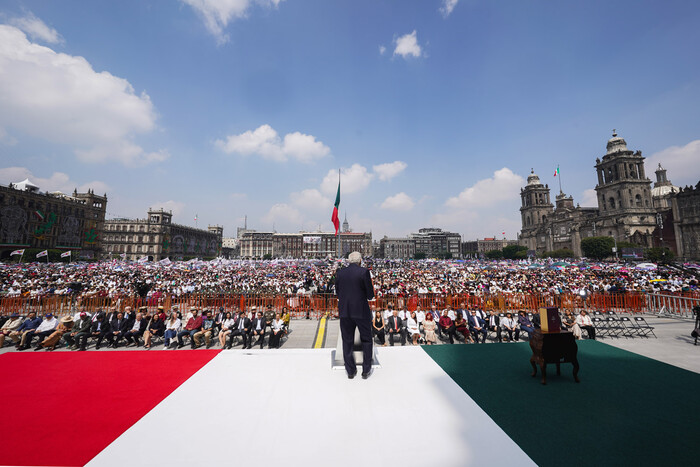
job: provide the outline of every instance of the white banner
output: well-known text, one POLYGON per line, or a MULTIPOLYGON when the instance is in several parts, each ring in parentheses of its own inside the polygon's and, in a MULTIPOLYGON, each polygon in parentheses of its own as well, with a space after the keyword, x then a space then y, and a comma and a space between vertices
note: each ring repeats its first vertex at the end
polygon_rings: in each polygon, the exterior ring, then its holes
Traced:
POLYGON ((48 256, 48 252, 49 251, 45 250, 41 252, 39 252, 36 256, 36 258, 45 257, 43 256, 48 256))
POLYGON ((19 250, 15 250, 11 252, 10 256, 17 255, 23 255, 25 250, 23 249, 19 250))
POLYGON ((71 251, 68 251, 63 253, 59 256, 62 258, 66 257, 70 257, 71 255, 71 251))
POLYGON ((320 244, 322 238, 319 236, 307 236, 303 238, 303 243, 306 244, 320 244))

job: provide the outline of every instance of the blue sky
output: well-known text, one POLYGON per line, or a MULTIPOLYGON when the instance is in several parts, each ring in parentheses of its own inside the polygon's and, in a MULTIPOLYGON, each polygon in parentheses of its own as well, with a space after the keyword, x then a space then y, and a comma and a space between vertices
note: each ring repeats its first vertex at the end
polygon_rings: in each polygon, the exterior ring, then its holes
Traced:
POLYGON ((602 156, 613 128, 647 158, 647 176, 661 161, 675 185, 696 184, 700 178, 700 3, 689 1, 591 1, 585 2, 452 0, 340 1, 306 0, 6 1, 0 5, 0 184, 29 178, 45 190, 94 189, 108 194, 108 217, 144 217, 148 207, 173 209, 176 222, 189 225, 220 224, 231 237, 247 215, 249 228, 287 232, 333 228, 330 220, 339 168, 342 172, 341 216, 346 211, 352 230, 401 237, 428 225, 458 232, 468 239, 505 234, 514 239, 520 229, 519 193, 531 168, 558 193, 553 171, 559 164, 564 191, 584 206, 595 205, 595 158, 602 156))

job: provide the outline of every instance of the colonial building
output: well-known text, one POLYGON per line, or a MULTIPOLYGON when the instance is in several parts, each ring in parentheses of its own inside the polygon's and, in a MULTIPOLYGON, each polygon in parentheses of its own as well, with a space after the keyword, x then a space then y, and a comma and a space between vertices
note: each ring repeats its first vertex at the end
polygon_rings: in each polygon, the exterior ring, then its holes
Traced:
POLYGON ((364 256, 373 256, 372 233, 360 233, 352 232, 346 217, 341 230, 336 237, 335 232, 308 232, 290 233, 262 232, 246 229, 242 231, 239 240, 241 258, 249 259, 278 258, 309 258, 324 259, 328 257, 345 256, 351 252, 358 251, 364 256))
POLYGON ((103 257, 116 259, 120 257, 129 260, 138 260, 146 257, 153 262, 168 258, 174 261, 195 258, 214 258, 220 255, 223 232, 223 226, 210 226, 205 230, 172 223, 172 212, 161 209, 149 209, 147 217, 143 219, 130 219, 118 218, 105 221, 104 236, 105 253, 103 257))
POLYGON ((495 250, 501 250, 506 247, 519 244, 517 240, 498 239, 495 237, 487 237, 487 238, 464 242, 462 247, 463 255, 469 258, 482 258, 487 252, 495 250))
POLYGON ((688 186, 682 189, 672 197, 673 222, 675 231, 675 236, 678 256, 687 259, 700 260, 700 182, 694 187, 688 186))
POLYGON ((383 257, 389 259, 413 259, 418 252, 428 258, 438 258, 442 257, 461 258, 461 234, 444 231, 439 228, 421 228, 417 233, 413 233, 406 237, 385 237, 380 240, 380 250, 379 254, 383 257))
POLYGON ((28 179, 21 182, 11 184, 7 187, 0 187, 0 257, 7 258, 14 249, 34 248, 70 250, 73 259, 93 259, 98 258, 102 249, 102 233, 108 195, 100 196, 89 190, 85 193, 78 193, 76 189, 71 196, 60 192, 41 192, 39 187, 33 184, 28 179))
MULTIPOLYGON (((518 243, 538 253, 566 248, 572 250, 576 256, 581 256, 581 239, 592 236, 610 236, 619 241, 631 242, 643 247, 653 247, 656 243, 658 225, 663 221, 663 214, 657 219, 659 212, 667 211, 674 188, 666 178, 665 170, 659 166, 654 192, 651 187, 651 181, 645 175, 644 158, 641 152, 629 150, 625 140, 613 132, 613 137, 608 141, 606 154, 596 160, 597 183, 595 187, 598 207, 582 207, 575 205, 572 197, 560 191, 556 198, 556 206, 551 206, 549 185, 543 185, 533 170, 528 178, 527 186, 521 189, 521 216, 522 228, 518 243)), ((669 237, 668 247, 675 248, 674 241, 669 237)))
POLYGON ((385 236, 380 240, 379 255, 380 256, 387 259, 412 259, 415 257, 416 249, 416 243, 414 239, 409 237, 389 237, 385 236))

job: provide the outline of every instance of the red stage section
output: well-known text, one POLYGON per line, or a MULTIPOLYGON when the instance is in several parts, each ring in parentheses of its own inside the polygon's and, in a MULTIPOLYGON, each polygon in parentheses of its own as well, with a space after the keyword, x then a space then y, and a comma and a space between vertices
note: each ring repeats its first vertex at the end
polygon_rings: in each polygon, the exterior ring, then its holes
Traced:
POLYGON ((0 386, 0 399, 3 409, 3 421, 0 426, 0 465, 84 465, 217 355, 219 351, 132 351, 28 353, 8 353, 0 355, 3 380, 0 386))

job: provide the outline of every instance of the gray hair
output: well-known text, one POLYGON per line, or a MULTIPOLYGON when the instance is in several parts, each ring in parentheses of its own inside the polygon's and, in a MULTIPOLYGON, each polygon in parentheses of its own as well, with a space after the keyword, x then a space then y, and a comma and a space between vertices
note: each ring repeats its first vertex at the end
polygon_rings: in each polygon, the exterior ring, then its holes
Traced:
POLYGON ((352 264, 361 264, 362 260, 362 256, 360 252, 355 251, 355 252, 350 253, 348 257, 348 261, 352 264))

